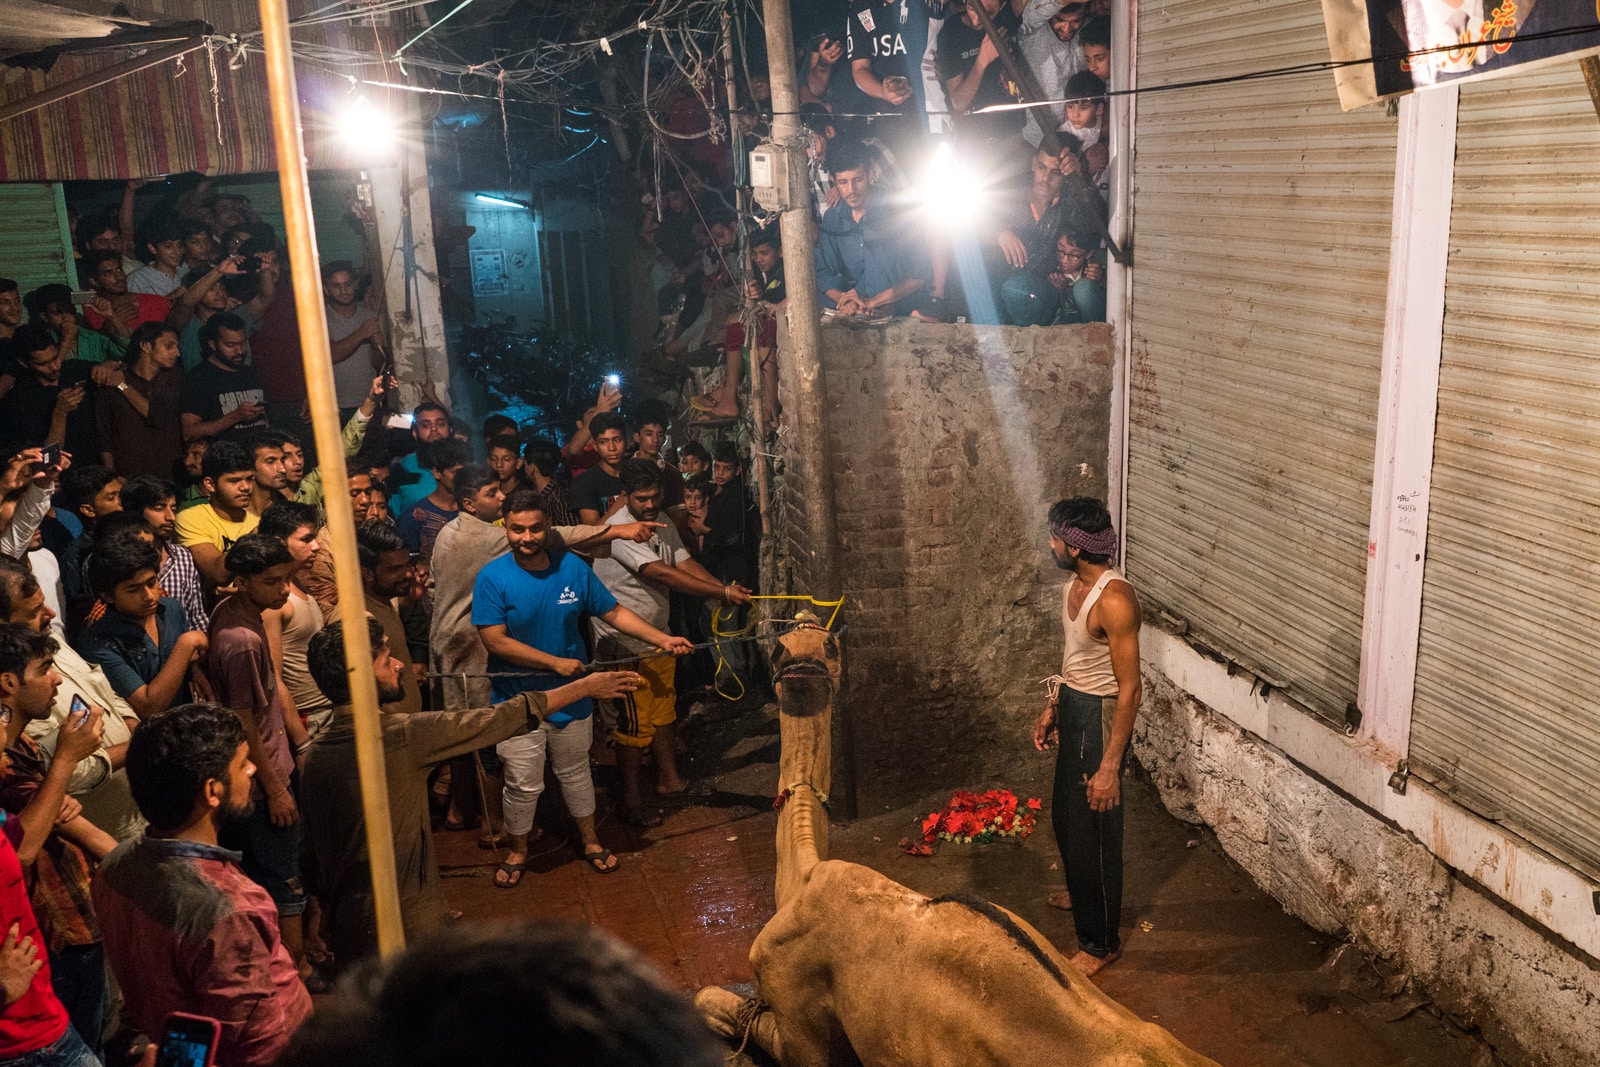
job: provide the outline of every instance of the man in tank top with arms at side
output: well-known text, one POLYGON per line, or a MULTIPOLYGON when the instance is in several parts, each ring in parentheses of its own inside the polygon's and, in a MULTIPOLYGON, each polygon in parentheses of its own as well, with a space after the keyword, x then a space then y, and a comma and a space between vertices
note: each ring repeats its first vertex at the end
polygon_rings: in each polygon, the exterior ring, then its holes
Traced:
POLYGON ((1048 516, 1050 549, 1057 565, 1074 576, 1063 588, 1064 653, 1061 673, 1048 680, 1050 694, 1034 730, 1036 748, 1058 747, 1051 813, 1068 889, 1050 894, 1051 905, 1073 910, 1079 948, 1071 963, 1088 976, 1120 958, 1123 825, 1121 778, 1142 694, 1139 645, 1141 611, 1135 591, 1115 566, 1118 539, 1105 505, 1092 498, 1074 498, 1053 504, 1048 516))

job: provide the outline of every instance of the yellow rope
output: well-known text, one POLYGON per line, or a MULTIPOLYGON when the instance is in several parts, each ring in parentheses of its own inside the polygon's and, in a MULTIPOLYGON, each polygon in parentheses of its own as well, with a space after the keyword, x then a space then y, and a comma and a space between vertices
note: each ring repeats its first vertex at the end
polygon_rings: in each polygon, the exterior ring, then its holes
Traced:
MULTIPOLYGON (((746 691, 743 681, 727 662, 720 645, 713 677, 713 689, 720 697, 731 702, 742 699, 746 691), (723 689, 721 680, 724 670, 738 686, 738 694, 731 695, 723 689)), ((760 620, 761 614, 760 608, 752 604, 746 623, 737 629, 724 631, 722 627, 723 620, 733 618, 734 611, 718 604, 713 610, 711 631, 714 638, 743 638, 752 634, 760 620)), ((805 595, 775 595, 751 595, 751 601, 802 601, 816 607, 833 609, 823 626, 830 630, 845 600, 843 596, 835 600, 824 601, 805 595)))

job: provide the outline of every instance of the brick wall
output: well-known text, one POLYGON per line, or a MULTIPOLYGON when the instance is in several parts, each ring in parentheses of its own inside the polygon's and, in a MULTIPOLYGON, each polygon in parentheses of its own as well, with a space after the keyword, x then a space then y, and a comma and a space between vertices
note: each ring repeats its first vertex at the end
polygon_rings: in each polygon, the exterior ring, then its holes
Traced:
MULTIPOLYGON (((848 698, 853 715, 861 806, 903 802, 934 787, 1001 784, 1025 745, 1044 692, 1037 682, 1058 669, 1062 638, 1059 616, 1061 578, 1045 544, 1044 515, 1050 503, 1069 495, 1105 496, 1112 353, 1110 328, 1103 324, 1045 329, 943 325, 900 320, 882 327, 825 326, 822 334, 845 606, 848 698)), ((769 585, 810 591, 809 547, 790 422, 784 426, 769 585)), ((783 382, 785 408, 794 411, 791 383, 783 382)))

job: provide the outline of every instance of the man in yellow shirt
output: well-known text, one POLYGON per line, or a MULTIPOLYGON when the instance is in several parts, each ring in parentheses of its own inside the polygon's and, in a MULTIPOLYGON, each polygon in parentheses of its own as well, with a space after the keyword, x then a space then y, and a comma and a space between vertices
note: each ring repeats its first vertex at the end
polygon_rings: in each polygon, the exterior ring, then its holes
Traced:
POLYGON ((232 441, 216 441, 210 447, 202 463, 202 484, 209 497, 206 502, 185 509, 178 514, 175 529, 176 539, 192 552, 197 567, 212 591, 233 581, 224 561, 227 552, 239 539, 256 528, 260 519, 247 510, 254 486, 254 464, 249 452, 232 441))

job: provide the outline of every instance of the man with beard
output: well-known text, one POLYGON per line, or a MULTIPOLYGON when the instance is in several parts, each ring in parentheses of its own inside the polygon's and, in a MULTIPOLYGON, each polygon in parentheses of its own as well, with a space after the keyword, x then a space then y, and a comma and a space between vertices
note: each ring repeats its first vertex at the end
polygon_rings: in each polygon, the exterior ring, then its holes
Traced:
POLYGON ((247 509, 254 487, 254 465, 249 453, 232 441, 218 441, 208 449, 202 461, 202 485, 208 494, 206 502, 180 510, 174 525, 177 540, 191 551, 197 568, 211 589, 229 585, 232 579, 225 562, 226 553, 244 536, 256 528, 260 518, 247 509))
POLYGON ((327 299, 327 317, 337 402, 344 419, 361 403, 373 374, 382 369, 382 362, 374 345, 383 346, 384 337, 381 323, 371 309, 357 301, 355 270, 349 261, 334 261, 323 268, 324 293, 327 299))
POLYGON ((288 486, 288 476, 281 438, 269 428, 264 427, 246 435, 241 444, 251 455, 253 466, 253 480, 250 500, 246 506, 249 513, 259 517, 271 505, 284 499, 283 491, 288 486))
POLYGON ((933 274, 925 256, 916 248, 903 222, 874 190, 872 151, 859 143, 835 142, 829 149, 833 183, 841 198, 823 215, 816 256, 816 283, 825 307, 834 307, 841 315, 908 315, 913 299, 933 274))
MULTIPOLYGON (((415 581, 410 548, 389 519, 376 519, 360 523, 357 528, 357 546, 363 588, 365 595, 364 612, 379 623, 389 640, 391 648, 405 666, 401 679, 401 697, 395 705, 384 710, 408 713, 422 711, 421 681, 425 674, 413 660, 406 639, 405 625, 392 601, 410 591, 415 581)), ((331 608, 324 604, 327 622, 341 621, 349 617, 344 605, 336 601, 331 608)))
MULTIPOLYGON (((523 692, 496 706, 411 715, 389 711, 382 715, 385 761, 403 926, 408 942, 426 936, 443 926, 446 910, 431 834, 426 780, 434 766, 487 745, 538 729, 543 717, 581 699, 621 697, 638 686, 638 677, 629 671, 586 674, 547 692, 523 692)), ((370 874, 366 861, 365 828, 356 762, 349 674, 344 655, 342 623, 332 623, 311 639, 307 657, 312 676, 335 707, 330 725, 308 753, 302 784, 303 810, 316 890, 325 907, 324 931, 342 968, 375 953, 377 943, 370 874)), ((404 664, 393 654, 381 627, 371 619, 366 622, 374 658, 373 668, 380 703, 390 707, 399 699, 404 664)))
MULTIPOLYGON (((639 780, 643 754, 647 748, 654 754, 657 771, 656 793, 662 797, 681 793, 687 785, 677 771, 673 727, 676 718, 675 659, 638 640, 627 637, 597 617, 594 623, 596 657, 603 661, 634 659, 632 667, 643 680, 637 691, 626 694, 617 702, 615 736, 623 787, 624 818, 634 826, 649 827, 661 824, 662 817, 656 807, 643 801, 639 780)), ((730 606, 750 604, 750 591, 733 582, 723 583, 690 557, 673 524, 663 522, 648 542, 617 541, 608 558, 594 560, 594 573, 620 603, 657 630, 668 626, 671 593, 718 600, 730 606)), ((649 460, 636 458, 623 461, 619 472, 626 504, 607 521, 611 525, 661 520, 663 471, 649 460)))
MULTIPOLYGON (((584 613, 600 617, 614 629, 675 655, 693 651, 690 641, 664 633, 618 603, 584 562, 553 540, 547 516, 535 493, 522 489, 503 505, 505 532, 511 551, 484 567, 474 583, 472 619, 489 653, 489 673, 503 675, 493 681, 494 698, 503 702, 526 690, 549 691, 585 670, 586 659, 578 621, 584 613)), ((593 701, 585 697, 546 717, 538 729, 497 745, 505 776, 503 801, 510 851, 496 873, 495 886, 508 889, 519 885, 524 872, 537 803, 544 787, 546 749, 567 805, 579 828, 582 858, 601 874, 616 871, 619 860, 598 841, 594 819, 595 799, 588 757, 592 738, 593 701)))
POLYGON ((1142 693, 1138 637, 1142 614, 1134 589, 1113 565, 1118 541, 1107 508, 1094 498, 1073 498, 1053 504, 1048 516, 1050 549, 1058 567, 1075 575, 1063 588, 1064 652, 1061 673, 1050 678, 1048 701, 1036 724, 1033 741, 1039 750, 1058 747, 1051 813, 1068 889, 1050 895, 1051 905, 1073 909, 1079 948, 1071 962, 1088 977, 1120 957, 1123 827, 1120 780, 1142 693))
POLYGON ((181 421, 184 439, 191 440, 202 436, 215 438, 237 427, 264 426, 264 394, 249 363, 246 320, 231 312, 222 312, 209 318, 199 332, 201 345, 207 359, 185 375, 181 400, 181 421))
MULTIPOLYGON (((450 711, 484 706, 490 702, 490 685, 486 677, 488 654, 471 620, 473 584, 480 570, 510 550, 501 522, 504 497, 497 474, 487 466, 467 465, 456 474, 454 483, 459 512, 438 534, 433 554, 434 608, 430 624, 431 667, 439 680, 443 706, 450 711)), ((552 532, 564 545, 582 551, 593 551, 611 540, 648 540, 660 525, 651 521, 590 526, 553 525, 552 532)), ((501 838, 501 794, 503 787, 498 757, 491 746, 480 752, 485 801, 489 807, 479 840, 486 848, 495 847, 501 838)), ((458 791, 446 821, 447 828, 463 823, 462 798, 458 791)), ((479 771, 470 760, 459 761, 452 770, 470 783, 479 771)))
POLYGON ((121 846, 103 862, 93 884, 93 898, 103 931, 107 956, 136 1025, 147 1034, 161 1034, 168 1013, 180 1011, 216 1019, 222 1024, 216 1062, 249 1067, 274 1063, 312 1010, 311 1000, 279 935, 278 913, 270 896, 242 872, 239 854, 219 846, 219 830, 253 811, 252 779, 256 771, 242 724, 228 709, 212 704, 189 704, 173 709, 142 726, 128 753, 128 775, 138 806, 151 825, 145 835, 121 846))

